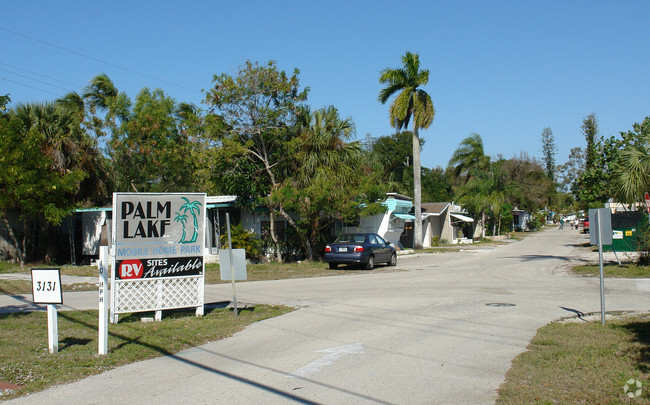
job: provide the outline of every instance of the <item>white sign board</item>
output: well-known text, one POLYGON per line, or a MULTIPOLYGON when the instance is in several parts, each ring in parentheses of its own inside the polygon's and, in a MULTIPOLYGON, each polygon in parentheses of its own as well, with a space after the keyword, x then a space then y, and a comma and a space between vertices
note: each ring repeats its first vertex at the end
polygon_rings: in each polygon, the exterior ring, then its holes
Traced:
POLYGON ((115 283, 114 294, 112 290, 112 313, 132 312, 197 306, 197 314, 202 311, 203 305, 204 243, 205 239, 206 197, 205 193, 113 193, 113 233, 114 271, 112 276, 115 283))
MULTIPOLYGON (((236 281, 242 281, 247 279, 246 259, 245 254, 245 249, 232 249, 233 262, 233 266, 235 278, 236 281)), ((219 249, 219 260, 221 280, 228 281, 232 281, 230 262, 230 255, 228 249, 219 249)))
POLYGON ((203 261, 205 233, 205 194, 181 194, 171 193, 165 194, 143 193, 115 193, 114 198, 114 227, 116 271, 116 277, 121 280, 194 275, 203 275, 203 261))
POLYGON ((32 269, 31 272, 33 296, 33 302, 39 304, 62 304, 62 293, 60 271, 59 269, 32 269))

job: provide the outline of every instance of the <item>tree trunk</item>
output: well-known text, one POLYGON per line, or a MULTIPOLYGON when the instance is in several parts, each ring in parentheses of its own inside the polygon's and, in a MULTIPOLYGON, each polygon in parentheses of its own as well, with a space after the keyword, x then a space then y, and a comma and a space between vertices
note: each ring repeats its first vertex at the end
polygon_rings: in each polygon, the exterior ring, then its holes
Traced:
POLYGON ((281 249, 276 233, 275 226, 275 212, 271 209, 269 210, 270 226, 270 234, 275 247, 275 251, 276 259, 278 263, 282 263, 283 261, 281 249))
POLYGON ((8 235, 12 242, 16 251, 16 257, 21 263, 21 265, 24 264, 23 250, 19 241, 18 241, 13 229, 4 215, 0 215, 0 217, 7 230, 8 235))
POLYGON ((20 259, 21 268, 22 266, 23 268, 26 261, 27 254, 26 256, 27 246, 27 240, 28 226, 27 219, 23 219, 23 228, 22 249, 22 253, 20 259))
POLYGON ((312 248, 309 239, 285 210, 283 209, 281 203, 279 207, 279 212, 287 221, 290 225, 296 232, 303 246, 303 248, 307 258, 310 258, 312 255, 312 248))
POLYGON ((420 151, 420 144, 419 140, 418 127, 415 122, 417 121, 414 118, 413 123, 413 165, 414 187, 414 208, 415 212, 414 227, 415 238, 414 243, 414 249, 423 249, 423 242, 421 212, 421 174, 420 151))
MULTIPOLYGON (((281 202, 278 202, 278 211, 282 217, 284 217, 297 234, 300 239, 306 254, 309 259, 312 255, 312 248, 309 242, 309 238, 301 231, 295 222, 283 208, 281 202)), ((271 182, 271 192, 278 189, 280 185, 276 180, 274 173, 271 169, 271 165, 267 156, 264 145, 262 145, 264 150, 263 154, 254 154, 260 159, 263 164, 271 182)), ((271 204, 269 202, 269 210, 271 204)))
POLYGON ((498 223, 497 234, 500 235, 501 221, 501 215, 499 215, 498 219, 498 223))
POLYGON ((482 225, 481 235, 482 239, 485 239, 485 219, 486 215, 485 214, 485 210, 483 210, 481 214, 481 227, 482 225))

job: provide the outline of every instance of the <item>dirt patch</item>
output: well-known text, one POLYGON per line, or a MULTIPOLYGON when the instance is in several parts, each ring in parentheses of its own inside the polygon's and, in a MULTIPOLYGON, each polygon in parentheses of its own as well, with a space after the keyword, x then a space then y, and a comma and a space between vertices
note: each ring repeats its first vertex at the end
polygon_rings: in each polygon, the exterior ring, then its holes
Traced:
POLYGON ((0 381, 0 396, 12 394, 14 391, 20 389, 21 387, 17 385, 6 382, 0 381))

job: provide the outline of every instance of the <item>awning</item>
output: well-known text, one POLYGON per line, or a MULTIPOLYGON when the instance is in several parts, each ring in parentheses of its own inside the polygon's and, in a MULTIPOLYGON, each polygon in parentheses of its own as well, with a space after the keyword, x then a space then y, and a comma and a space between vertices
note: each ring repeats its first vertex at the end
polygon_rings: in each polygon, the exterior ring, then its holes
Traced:
POLYGON ((421 214, 422 218, 427 218, 431 216, 434 216, 439 217, 440 215, 440 213, 423 213, 421 214))
POLYGON ((392 213, 393 216, 406 220, 414 220, 415 218, 415 216, 410 214, 402 213, 392 213))
POLYGON ((450 216, 465 222, 474 222, 474 219, 470 217, 465 216, 460 214, 451 213, 450 216))

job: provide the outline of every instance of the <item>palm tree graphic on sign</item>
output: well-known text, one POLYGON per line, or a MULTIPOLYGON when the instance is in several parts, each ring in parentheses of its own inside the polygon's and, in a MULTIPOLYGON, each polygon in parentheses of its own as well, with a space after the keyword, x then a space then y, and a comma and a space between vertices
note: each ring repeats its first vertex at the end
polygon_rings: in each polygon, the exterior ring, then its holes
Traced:
POLYGON ((200 212, 200 208, 199 207, 203 205, 198 201, 194 201, 190 202, 186 197, 181 197, 185 202, 180 208, 175 217, 174 220, 181 223, 183 227, 183 232, 181 238, 179 242, 184 244, 197 242, 198 234, 198 219, 197 217, 200 212), (192 216, 193 222, 193 231, 191 240, 186 240, 187 233, 186 230, 186 225, 188 217, 187 212, 192 216))

